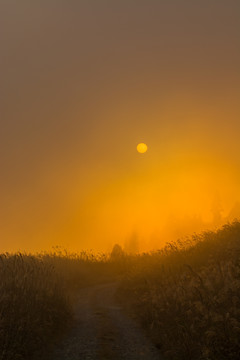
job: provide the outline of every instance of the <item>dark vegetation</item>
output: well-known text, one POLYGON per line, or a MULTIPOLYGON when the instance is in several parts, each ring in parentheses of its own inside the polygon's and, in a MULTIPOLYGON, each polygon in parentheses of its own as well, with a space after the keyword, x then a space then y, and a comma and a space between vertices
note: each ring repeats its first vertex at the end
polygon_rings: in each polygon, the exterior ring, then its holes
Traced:
POLYGON ((52 265, 44 261, 39 257, 29 256, 20 254, 12 255, 5 254, 0 256, 0 360, 32 359, 39 356, 44 345, 49 344, 49 338, 53 339, 69 321, 71 317, 71 311, 59 277, 57 275, 52 265))
POLYGON ((240 222, 236 221, 224 226, 216 232, 206 232, 167 245, 159 251, 137 255, 127 255, 119 245, 115 245, 110 255, 94 255, 90 253, 70 254, 58 250, 51 254, 43 254, 34 256, 17 254, 13 255, 6 254, 0 256, 0 360, 36 359, 41 357, 41 350, 61 335, 72 320, 71 303, 74 299, 74 295, 79 288, 110 281, 119 282, 118 298, 135 317, 147 332, 166 359, 213 360, 229 359, 236 360, 240 359, 240 222))
POLYGON ((0 360, 22 360, 45 359, 43 351, 49 349, 73 322, 72 306, 76 292, 80 288, 118 279, 119 274, 122 270, 123 263, 101 254, 97 255, 84 252, 77 254, 68 254, 58 248, 56 252, 36 255, 14 254, 0 254, 0 360))
POLYGON ((236 221, 215 232, 206 232, 181 241, 169 244, 163 249, 154 253, 137 256, 133 260, 127 276, 122 284, 121 297, 131 297, 132 307, 135 311, 138 319, 148 331, 166 359, 186 359, 201 360, 240 359, 240 223, 236 221))

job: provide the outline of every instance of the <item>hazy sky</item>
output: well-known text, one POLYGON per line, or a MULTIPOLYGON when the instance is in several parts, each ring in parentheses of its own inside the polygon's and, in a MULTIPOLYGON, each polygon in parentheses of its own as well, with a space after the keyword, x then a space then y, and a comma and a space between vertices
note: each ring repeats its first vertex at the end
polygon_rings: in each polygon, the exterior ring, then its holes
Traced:
POLYGON ((171 230, 185 219, 200 218, 208 224, 212 221, 211 209, 217 196, 225 217, 235 202, 240 200, 240 110, 239 106, 240 82, 240 0, 43 0, 0 0, 0 119, 1 123, 0 140, 0 193, 0 251, 48 249, 56 244, 75 250, 85 248, 108 249, 116 242, 123 243, 133 232, 150 245, 168 235, 167 227, 171 230), (136 145, 143 140, 149 147, 148 153, 137 154, 136 145))

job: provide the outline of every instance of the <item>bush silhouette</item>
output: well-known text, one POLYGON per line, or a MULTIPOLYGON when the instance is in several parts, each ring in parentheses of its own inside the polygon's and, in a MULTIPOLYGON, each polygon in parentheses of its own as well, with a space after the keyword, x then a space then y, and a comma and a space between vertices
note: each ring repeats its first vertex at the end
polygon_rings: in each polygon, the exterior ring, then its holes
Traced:
POLYGON ((115 244, 113 247, 112 251, 111 252, 110 258, 114 260, 120 259, 124 256, 124 252, 122 248, 119 244, 115 244))

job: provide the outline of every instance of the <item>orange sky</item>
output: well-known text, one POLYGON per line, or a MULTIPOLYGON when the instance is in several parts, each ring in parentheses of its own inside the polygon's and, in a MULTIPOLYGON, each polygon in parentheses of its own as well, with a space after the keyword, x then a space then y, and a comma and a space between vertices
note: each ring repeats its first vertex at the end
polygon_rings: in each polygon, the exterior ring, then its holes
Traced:
POLYGON ((74 250, 86 249, 109 250, 116 241, 123 244, 135 233, 142 249, 156 248, 167 240, 219 224, 238 214, 237 210, 229 217, 230 210, 240 201, 240 119, 239 101, 240 85, 240 2, 233 0, 192 1, 188 0, 134 0, 32 1, 2 0, 0 6, 0 38, 1 44, 0 67, 1 75, 0 112, 0 163, 1 167, 0 188, 0 251, 43 250, 58 245, 74 250), (143 141, 149 146, 148 153, 138 154, 135 146, 143 141), (215 220, 219 206, 223 219, 215 220))

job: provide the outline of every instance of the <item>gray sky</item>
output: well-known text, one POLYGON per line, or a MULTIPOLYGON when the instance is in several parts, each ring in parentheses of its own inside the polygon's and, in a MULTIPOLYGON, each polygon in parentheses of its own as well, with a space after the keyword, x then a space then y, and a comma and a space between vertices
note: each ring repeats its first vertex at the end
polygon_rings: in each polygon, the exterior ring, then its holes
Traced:
POLYGON ((147 238, 155 231, 160 233, 164 215, 173 213, 178 217, 187 214, 195 214, 199 207, 199 214, 209 220, 210 199, 217 190, 227 211, 239 197, 239 122, 240 1, 133 0, 35 1, 0 0, 0 69, 1 73, 0 102, 1 222, 1 250, 44 249, 56 244, 74 248, 89 247, 106 248, 114 242, 123 240, 134 231, 147 238), (142 140, 148 144, 150 150, 143 159, 138 156, 135 145, 142 140), (187 206, 174 206, 174 196, 177 204, 186 199, 187 206), (199 188, 203 192, 204 205, 199 198, 199 188), (141 205, 146 211, 146 216, 139 212, 141 205), (191 195, 185 191, 191 183, 191 195))

